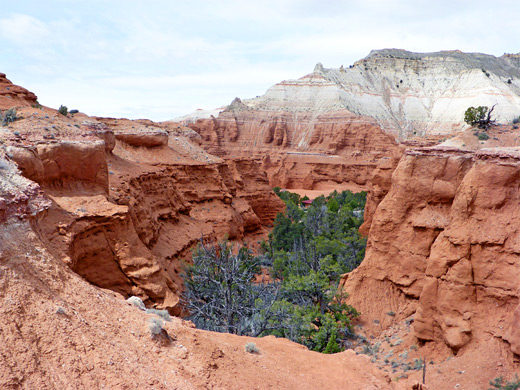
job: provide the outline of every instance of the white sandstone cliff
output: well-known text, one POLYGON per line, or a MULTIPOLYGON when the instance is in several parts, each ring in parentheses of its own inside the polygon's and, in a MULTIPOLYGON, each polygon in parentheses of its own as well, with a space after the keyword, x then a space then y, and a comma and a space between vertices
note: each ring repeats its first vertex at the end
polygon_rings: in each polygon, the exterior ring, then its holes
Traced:
MULTIPOLYGON (((493 117, 502 123, 509 122, 520 115, 520 54, 507 54, 500 57, 477 53, 463 53, 459 51, 445 51, 433 53, 416 53, 395 49, 373 50, 367 57, 346 68, 329 69, 317 64, 313 72, 297 80, 284 81, 273 86, 262 96, 240 102, 240 108, 236 101, 227 109, 293 113, 295 118, 304 113, 317 116, 325 112, 347 110, 355 114, 372 118, 386 131, 402 139, 431 134, 448 134, 461 130, 466 126, 463 121, 464 113, 468 107, 481 105, 490 106, 496 104, 493 117)), ((217 111, 212 114, 217 117, 217 111)))

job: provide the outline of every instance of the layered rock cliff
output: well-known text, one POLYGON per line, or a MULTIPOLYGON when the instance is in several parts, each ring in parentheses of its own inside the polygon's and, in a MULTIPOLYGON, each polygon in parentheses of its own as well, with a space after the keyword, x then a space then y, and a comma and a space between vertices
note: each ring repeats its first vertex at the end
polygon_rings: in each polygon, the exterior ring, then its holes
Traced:
POLYGON ((347 109, 355 113, 372 117, 387 131, 397 135, 402 140, 418 135, 423 136, 433 133, 449 134, 457 131, 464 127, 463 119, 465 110, 471 106, 488 105, 497 104, 494 114, 497 121, 508 122, 519 115, 520 109, 520 55, 506 55, 499 57, 477 53, 465 53, 458 51, 446 51, 431 53, 416 53, 395 49, 373 50, 367 57, 357 62, 351 68, 327 69, 317 65, 316 71, 337 85, 341 92, 341 100, 347 109))
MULTIPOLYGON (((179 313, 178 302, 181 289, 180 273, 183 259, 190 258, 190 251, 202 237, 209 240, 228 239, 239 242, 248 241, 255 245, 257 240, 265 236, 277 212, 283 210, 283 204, 270 189, 267 178, 252 160, 223 161, 206 153, 182 134, 136 122, 89 118, 82 114, 65 117, 52 110, 33 108, 18 109, 20 119, 1 130, 5 133, 4 155, 18 166, 24 176, 31 181, 26 194, 41 193, 48 204, 44 213, 34 220, 33 227, 49 252, 94 285, 115 291, 125 296, 138 295, 148 304, 179 313)), ((25 195, 6 193, 3 197, 6 206, 0 215, 5 222, 12 210, 33 209, 32 204, 22 199, 25 195)))
POLYGON ((7 109, 18 106, 29 106, 37 104, 37 96, 33 93, 24 88, 17 85, 14 85, 11 81, 7 79, 5 73, 0 73, 0 109, 7 109))
POLYGON ((181 123, 201 134, 203 147, 211 153, 229 159, 244 156, 252 157, 262 164, 273 187, 316 189, 325 186, 332 188, 347 185, 364 187, 379 159, 397 152, 398 148, 392 136, 386 134, 371 118, 355 115, 337 104, 337 87, 319 74, 312 74, 299 80, 282 83, 274 87, 263 97, 256 100, 243 102, 238 98, 220 114, 206 119, 188 117, 181 123))
MULTIPOLYGON (((365 259, 361 266, 343 278, 342 289, 350 294, 349 302, 362 312, 363 323, 377 334, 401 320, 413 321, 411 329, 416 340, 434 345, 437 357, 444 358, 454 355, 499 354, 500 365, 511 368, 520 351, 517 327, 520 297, 517 241, 520 233, 520 222, 517 217, 519 204, 520 153, 518 148, 497 148, 472 152, 446 148, 408 149, 392 175, 388 191, 373 209, 365 259)), ((479 369, 483 372, 491 370, 497 362, 490 361, 478 367, 469 365, 468 369, 480 379, 479 369)))
MULTIPOLYGON (((294 112, 303 118, 308 117, 316 118, 326 112, 347 111, 356 115, 370 118, 369 122, 376 123, 385 131, 403 140, 418 136, 422 137, 432 134, 451 134, 466 127, 463 121, 465 110, 471 106, 498 104, 493 112, 498 122, 509 122, 520 114, 520 54, 506 54, 500 57, 477 53, 465 53, 458 51, 446 51, 431 53, 416 53, 396 49, 372 50, 368 56, 348 67, 326 68, 319 64, 315 66, 314 72, 297 80, 284 81, 273 86, 262 96, 241 101, 242 109, 258 112, 270 112, 274 118, 276 112, 294 112)), ((280 118, 264 126, 268 129, 258 131, 258 136, 249 137, 257 146, 269 142, 284 146, 289 142, 299 146, 307 146, 320 137, 319 130, 314 134, 304 118, 304 127, 291 132, 292 136, 284 135, 284 126, 292 120, 280 118)), ((234 142, 242 131, 237 131, 241 124, 238 119, 236 124, 228 128, 225 137, 213 135, 212 142, 219 140, 230 140, 234 142)), ((205 116, 200 112, 183 119, 189 122, 205 116)), ((229 122, 229 116, 222 113, 218 116, 212 111, 207 114, 229 122)), ((330 139, 332 149, 336 151, 336 143, 330 139)), ((341 132, 336 128, 336 132, 341 138, 341 132)))

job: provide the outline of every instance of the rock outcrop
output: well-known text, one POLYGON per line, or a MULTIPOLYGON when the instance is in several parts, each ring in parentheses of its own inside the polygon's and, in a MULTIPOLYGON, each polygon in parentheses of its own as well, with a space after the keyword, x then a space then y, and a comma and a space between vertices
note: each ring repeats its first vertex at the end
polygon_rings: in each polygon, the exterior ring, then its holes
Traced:
POLYGON ((27 108, 19 110, 23 117, 2 130, 6 135, 5 158, 17 164, 25 179, 20 176, 13 164, 7 161, 0 166, 3 171, 13 173, 5 176, 7 190, 9 181, 24 180, 28 183, 23 194, 14 191, 4 193, 1 220, 6 221, 12 213, 34 215, 36 210, 47 209, 32 223, 35 231, 51 254, 94 285, 115 291, 125 296, 138 295, 149 305, 167 309, 176 314, 180 312, 178 304, 182 283, 180 276, 183 260, 190 257, 190 251, 202 237, 208 240, 227 239, 257 245, 256 241, 266 236, 277 212, 283 209, 283 203, 271 190, 267 178, 254 161, 242 159, 227 162, 208 154, 181 134, 151 123, 144 125, 132 121, 89 118, 81 114, 66 117, 45 109, 27 108), (33 198, 42 200, 35 204, 31 203, 33 198), (40 194, 39 199, 26 194, 40 194), (52 134, 52 139, 44 139, 47 134, 52 134))
MULTIPOLYGON (((290 144, 301 146, 310 145, 320 138, 319 130, 314 132, 305 117, 315 119, 327 112, 349 112, 369 119, 370 123, 376 123, 386 132, 404 140, 418 136, 423 137, 432 134, 452 134, 466 127, 463 121, 465 109, 472 106, 497 104, 493 115, 500 122, 509 122, 520 115, 520 54, 507 54, 501 57, 477 53, 465 53, 458 51, 446 51, 431 53, 416 53, 395 49, 374 50, 365 58, 348 67, 326 68, 319 64, 315 66, 314 72, 297 80, 284 81, 271 87, 264 95, 253 99, 236 100, 226 109, 233 111, 271 112, 272 120, 267 122, 255 137, 249 136, 249 142, 259 146, 263 143, 273 143, 278 146, 290 144), (285 129, 294 121, 289 118, 274 119, 277 112, 293 112, 297 123, 302 119, 303 124, 289 135, 285 129)), ((229 122, 229 116, 213 112, 207 112, 219 121, 215 126, 216 135, 211 132, 207 136, 214 142, 236 140, 243 132, 240 119, 235 125, 228 125, 225 137, 219 134, 220 120, 229 122)), ((186 124, 195 123, 205 117, 203 111, 183 118, 186 124)), ((329 139, 331 150, 341 149, 342 142, 329 139)), ((342 131, 336 127, 334 131, 337 137, 342 137, 342 131)))
POLYGON ((8 109, 14 107, 21 107, 29 106, 37 104, 37 96, 33 93, 22 87, 15 85, 9 80, 6 77, 5 73, 0 73, 0 109, 8 109))
POLYGON ((385 133, 371 118, 358 116, 336 105, 335 86, 320 75, 312 74, 299 80, 282 83, 274 87, 262 98, 244 103, 237 98, 217 117, 206 119, 186 119, 182 124, 188 126, 201 135, 202 144, 208 152, 229 159, 248 156, 257 160, 268 175, 271 185, 286 188, 317 189, 323 187, 338 188, 344 185, 364 188, 380 158, 394 154, 398 148, 392 136, 385 133))
POLYGON ((363 321, 370 326, 375 320, 379 327, 387 327, 396 319, 385 314, 394 311, 399 320, 413 316, 414 336, 421 341, 444 345, 455 354, 478 350, 483 353, 488 345, 498 345, 511 362, 519 350, 517 322, 520 298, 517 243, 520 232, 520 223, 517 219, 520 196, 518 181, 520 177, 520 151, 516 148, 506 148, 473 152, 444 148, 408 149, 393 173, 389 190, 377 206, 371 220, 366 256, 361 266, 343 278, 342 289, 350 294, 349 301, 363 313, 363 321))

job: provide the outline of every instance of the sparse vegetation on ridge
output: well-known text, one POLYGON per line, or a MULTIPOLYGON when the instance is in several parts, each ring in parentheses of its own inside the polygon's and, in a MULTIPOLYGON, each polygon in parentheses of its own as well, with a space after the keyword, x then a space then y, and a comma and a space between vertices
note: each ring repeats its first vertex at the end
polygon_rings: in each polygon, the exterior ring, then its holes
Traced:
POLYGON ((171 322, 171 317, 168 311, 166 310, 148 309, 146 309, 146 313, 153 314, 154 314, 160 317, 164 320, 169 322, 170 320, 171 322))
POLYGON ((163 329, 162 322, 159 318, 151 318, 149 321, 149 329, 151 333, 152 337, 158 336, 162 334, 163 333, 163 329))
POLYGON ((475 126, 482 129, 487 130, 488 128, 496 123, 496 121, 491 119, 491 115, 496 105, 495 103, 490 110, 488 106, 469 107, 465 112, 464 121, 471 126, 475 126))
POLYGON ((249 353, 254 354, 259 353, 259 351, 255 343, 251 342, 250 342, 245 345, 245 351, 249 353))
POLYGON ((479 134, 478 132, 478 139, 482 141, 483 140, 488 140, 490 138, 488 134, 484 132, 480 132, 479 134))
POLYGON ((0 120, 2 124, 2 126, 6 126, 10 123, 14 122, 18 119, 17 114, 16 108, 12 108, 7 110, 2 114, 1 110, 0 113, 0 120))
POLYGON ((491 381, 490 380, 490 385, 493 385, 487 390, 515 390, 520 389, 520 379, 519 379, 517 374, 514 375, 516 376, 512 380, 505 383, 504 382, 504 378, 502 377, 498 377, 491 381))

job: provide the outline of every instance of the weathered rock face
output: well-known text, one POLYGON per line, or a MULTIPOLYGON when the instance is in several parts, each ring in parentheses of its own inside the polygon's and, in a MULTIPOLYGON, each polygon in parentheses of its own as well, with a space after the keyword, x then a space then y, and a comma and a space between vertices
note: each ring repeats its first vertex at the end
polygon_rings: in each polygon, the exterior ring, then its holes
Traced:
POLYGON ((22 106, 30 106, 37 103, 37 96, 33 93, 20 86, 14 85, 11 81, 7 79, 5 73, 0 73, 0 109, 8 109, 13 107, 22 106))
POLYGON ((372 175, 369 181, 368 194, 365 206, 364 219, 364 223, 360 226, 360 231, 363 235, 368 236, 370 231, 370 227, 372 223, 372 219, 379 203, 382 201, 390 189, 392 184, 392 176, 401 158, 404 151, 403 146, 401 148, 395 151, 393 155, 381 159, 372 173, 372 175))
POLYGON ((21 176, 20 172, 17 168, 15 164, 7 160, 5 154, 0 151, 0 224, 3 224, 14 216, 23 219, 30 219, 50 207, 50 201, 44 197, 43 192, 37 184, 21 176))
MULTIPOLYGON (((296 80, 285 81, 273 86, 261 97, 233 102, 227 110, 235 110, 272 113, 270 120, 261 116, 264 121, 262 126, 255 125, 254 135, 247 136, 248 142, 259 147, 263 144, 308 146, 318 141, 330 151, 335 151, 345 146, 344 133, 338 126, 330 127, 335 135, 330 139, 321 129, 320 118, 324 113, 349 112, 369 119, 370 123, 376 123, 386 132, 404 140, 416 136, 426 136, 432 134, 451 134, 467 127, 463 121, 465 111, 468 107, 482 105, 491 106, 495 104, 494 117, 500 122, 509 122, 520 113, 520 55, 506 55, 499 57, 477 53, 463 53, 459 51, 446 51, 431 53, 416 53, 395 49, 373 50, 367 57, 346 68, 328 69, 317 63, 313 73, 296 80), (280 112, 293 112, 291 118, 276 116, 280 112), (309 125, 309 120, 317 125, 309 125), (295 128, 287 130, 287 126, 295 128)), ((197 119, 213 116, 217 121, 213 131, 206 135, 213 143, 235 141, 245 133, 241 120, 225 125, 221 123, 230 120, 229 116, 212 112, 198 112, 184 118, 185 123, 196 123, 197 119), (227 128, 224 136, 219 129, 227 128)))
POLYGON ((43 142, 33 147, 25 147, 11 146, 7 147, 7 152, 17 164, 24 176, 38 183, 51 187, 63 187, 80 183, 84 186, 88 186, 108 192, 108 175, 104 143, 100 141, 89 142, 73 141, 61 141, 59 142, 43 142))
POLYGON ((51 253, 92 284, 118 292, 124 296, 139 295, 147 304, 169 309, 173 313, 179 313, 178 303, 182 282, 180 276, 182 260, 190 257, 190 250, 200 239, 217 240, 226 237, 233 241, 249 241, 253 244, 267 233, 266 227, 272 224, 275 216, 285 206, 271 190, 266 176, 254 161, 246 159, 225 162, 206 153, 183 136, 148 124, 143 126, 134 122, 105 119, 106 123, 82 116, 76 119, 59 115, 53 117, 54 128, 67 130, 50 141, 38 141, 38 130, 47 135, 49 127, 42 126, 49 116, 35 109, 36 114, 24 115, 28 118, 12 123, 7 131, 19 133, 5 150, 7 157, 17 164, 22 174, 34 183, 18 175, 13 163, 1 163, 1 171, 12 172, 13 180, 26 180, 27 193, 18 194, 6 174, 6 188, 14 188, 2 197, 4 204, 0 216, 4 222, 13 213, 33 215, 35 210, 47 209, 32 225, 51 253), (47 195, 37 205, 30 202, 38 193, 47 195))
POLYGON ((506 341, 504 351, 520 352, 516 320, 520 295, 519 257, 517 243, 520 232, 519 205, 520 154, 518 150, 508 149, 472 153, 438 148, 409 150, 402 158, 392 176, 391 188, 376 209, 372 219, 365 260, 360 267, 344 277, 342 283, 344 290, 350 293, 350 302, 362 312, 367 324, 376 319, 381 326, 388 326, 392 319, 384 313, 394 310, 402 319, 414 314, 414 332, 419 340, 436 342, 445 345, 456 353, 478 345, 481 349, 491 339, 506 341))
MULTIPOLYGON (((118 294, 98 288, 88 283, 51 254, 30 225, 37 216, 33 216, 24 221, 13 214, 7 223, 0 223, 0 287, 0 352, 0 389, 86 389, 102 387, 112 388, 167 389, 207 389, 213 387, 228 389, 253 388, 315 389, 325 385, 328 389, 343 389, 348 386, 361 389, 388 390, 402 388, 391 382, 391 378, 369 364, 369 358, 350 351, 333 356, 312 352, 300 345, 271 336, 254 340, 262 355, 254 355, 244 352, 244 345, 253 339, 233 335, 203 331, 178 318, 166 322, 129 304, 118 294), (149 328, 151 319, 158 320, 171 339, 151 337, 149 328), (305 381, 301 380, 301 368, 306 366, 305 381)), ((16 191, 25 192, 24 186, 19 186, 16 191)), ((5 187, 1 186, 0 191, 3 197, 5 187)), ((38 202, 37 198, 31 198, 30 203, 38 202)))
POLYGON ((343 69, 326 69, 320 66, 315 70, 338 86, 344 107, 355 113, 372 117, 387 131, 397 135, 402 140, 417 134, 423 136, 432 133, 450 134, 464 127, 463 119, 465 110, 471 106, 488 105, 497 104, 494 113, 498 121, 511 121, 520 112, 520 57, 516 55, 506 55, 499 57, 477 53, 463 53, 459 51, 447 51, 432 53, 415 53, 402 50, 387 49, 372 51, 367 57, 355 63, 352 67, 343 69))
POLYGON ((137 122, 107 120, 103 123, 81 115, 64 117, 49 109, 24 108, 19 110, 23 118, 0 130, 3 145, 0 151, 0 315, 0 324, 0 389, 108 388, 205 389, 209 388, 312 389, 322 386, 334 388, 398 389, 389 376, 368 364, 369 358, 350 351, 334 356, 317 354, 300 345, 272 336, 254 340, 261 352, 257 355, 244 352, 245 338, 193 329, 193 325, 178 318, 166 322, 124 301, 121 296, 139 295, 151 305, 177 312, 179 289, 179 260, 200 237, 251 240, 262 236, 283 204, 271 191, 267 177, 253 160, 245 158, 224 161, 206 153, 184 136, 197 140, 194 133, 151 129, 131 129, 137 122), (152 319, 160 322, 166 336, 152 337, 149 327, 152 319), (301 378, 301 367, 307 367, 304 383, 301 378))
POLYGON ((279 96, 254 109, 236 99, 219 117, 184 122, 202 136, 202 144, 210 153, 229 159, 248 156, 257 159, 267 173, 271 185, 286 188, 316 189, 326 184, 332 188, 347 183, 362 187, 367 185, 367 181, 380 158, 394 153, 398 149, 393 137, 386 134, 369 118, 354 115, 346 110, 326 111, 332 108, 323 105, 321 99, 332 86, 321 77, 312 75, 289 86, 287 82, 284 87, 294 89, 303 88, 300 92, 295 91, 286 98, 279 96), (284 101, 292 98, 290 104, 284 101))

